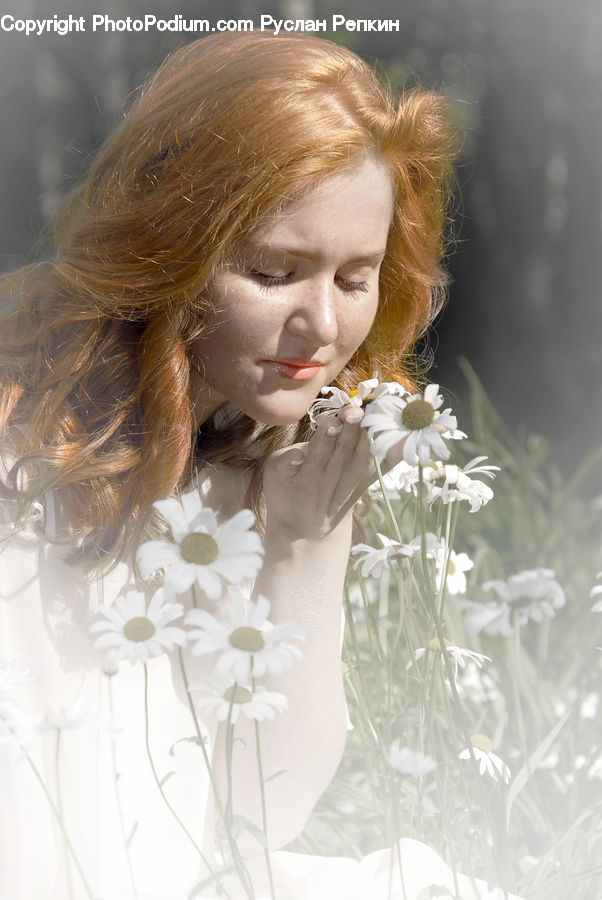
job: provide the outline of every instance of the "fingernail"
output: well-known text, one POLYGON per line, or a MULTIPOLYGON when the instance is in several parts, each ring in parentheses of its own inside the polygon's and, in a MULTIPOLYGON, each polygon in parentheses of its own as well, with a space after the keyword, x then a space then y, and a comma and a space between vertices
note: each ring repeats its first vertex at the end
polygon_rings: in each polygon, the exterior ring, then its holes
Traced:
POLYGON ((327 427, 326 434, 329 436, 333 436, 339 434, 343 429, 343 424, 339 425, 335 425, 327 427))
POLYGON ((355 424, 359 422, 363 419, 363 411, 360 409, 355 409, 346 415, 346 422, 350 424, 355 424))
POLYGON ((303 464, 304 460, 304 458, 292 457, 289 460, 289 464, 293 466, 299 466, 303 464))

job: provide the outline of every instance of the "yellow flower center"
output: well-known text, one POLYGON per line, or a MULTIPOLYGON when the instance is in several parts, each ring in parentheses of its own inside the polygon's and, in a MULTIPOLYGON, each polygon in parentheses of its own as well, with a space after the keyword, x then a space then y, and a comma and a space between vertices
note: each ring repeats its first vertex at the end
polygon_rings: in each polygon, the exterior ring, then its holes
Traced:
POLYGON ((443 488, 447 480, 446 475, 444 471, 438 472, 435 476, 430 479, 430 484, 434 487, 438 487, 443 488))
POLYGON ((354 389, 348 392, 348 396, 351 397, 356 396, 358 393, 357 389, 354 389))
POLYGON ((485 735, 481 733, 478 733, 471 736, 471 742, 473 746, 479 749, 488 754, 492 752, 493 746, 491 740, 485 735))
POLYGON ((186 535, 182 540, 180 544, 180 551, 183 558, 187 562, 199 565, 208 565, 214 561, 218 554, 218 546, 214 538, 205 533, 199 532, 193 532, 186 535))
POLYGON ((265 646, 265 642, 262 633, 257 629, 247 626, 240 626, 231 633, 229 639, 230 643, 234 648, 247 651, 252 653, 260 650, 265 646))
POLYGON ((422 399, 417 399, 407 404, 402 411, 401 420, 403 425, 410 430, 420 430, 430 425, 433 420, 435 413, 433 406, 428 402, 422 399))
MULTIPOLYGON (((428 650, 433 651, 441 651, 441 645, 438 638, 436 637, 428 642, 426 646, 428 650)), ((445 648, 452 646, 452 642, 445 637, 443 639, 445 648)))
POLYGON ((134 617, 126 622, 123 628, 123 633, 126 638, 133 642, 142 642, 152 637, 155 633, 155 626, 151 620, 146 617, 134 617))
POLYGON ((241 704, 247 703, 251 701, 253 696, 252 692, 246 688, 236 685, 232 685, 226 689, 223 695, 223 699, 230 703, 241 704))

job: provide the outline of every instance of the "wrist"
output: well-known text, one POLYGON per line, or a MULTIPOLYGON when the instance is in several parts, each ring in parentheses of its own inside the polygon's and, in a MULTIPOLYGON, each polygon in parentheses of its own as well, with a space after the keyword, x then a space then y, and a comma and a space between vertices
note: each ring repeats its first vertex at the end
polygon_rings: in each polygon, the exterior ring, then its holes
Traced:
POLYGON ((317 558, 327 553, 334 554, 338 558, 341 553, 348 555, 351 545, 351 540, 353 521, 353 514, 350 510, 334 527, 325 527, 321 529, 306 529, 292 523, 286 524, 272 520, 268 515, 263 541, 266 554, 274 554, 279 558, 283 557, 296 558, 311 554, 317 558))

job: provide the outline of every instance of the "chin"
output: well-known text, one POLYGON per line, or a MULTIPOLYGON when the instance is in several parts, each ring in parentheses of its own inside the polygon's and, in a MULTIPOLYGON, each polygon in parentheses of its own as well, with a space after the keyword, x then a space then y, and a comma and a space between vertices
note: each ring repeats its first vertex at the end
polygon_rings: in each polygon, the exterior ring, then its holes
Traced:
POLYGON ((243 410, 248 416, 258 423, 270 426, 284 426, 297 424, 306 414, 308 410, 304 407, 295 408, 295 405, 289 404, 286 409, 271 408, 259 408, 243 410))
POLYGON ((257 422, 269 426, 280 426, 293 425, 299 423, 306 413, 304 412, 299 415, 286 415, 270 414, 266 413, 264 414, 250 416, 257 422))

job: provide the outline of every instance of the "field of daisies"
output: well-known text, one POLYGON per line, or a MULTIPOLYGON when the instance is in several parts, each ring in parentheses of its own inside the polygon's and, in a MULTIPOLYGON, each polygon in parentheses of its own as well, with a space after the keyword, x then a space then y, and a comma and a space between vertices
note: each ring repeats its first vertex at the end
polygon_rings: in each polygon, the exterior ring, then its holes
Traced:
MULTIPOLYGON (((349 718, 348 746, 337 774, 292 850, 321 855, 362 857, 406 837, 420 840, 443 856, 453 875, 450 887, 426 887, 419 898, 461 898, 457 873, 466 873, 529 900, 599 900, 602 895, 602 739, 600 697, 602 686, 602 497, 587 496, 588 475, 602 462, 602 451, 589 458, 566 479, 549 459, 544 442, 533 435, 519 442, 505 428, 467 366, 472 398, 468 422, 458 422, 436 383, 411 396, 395 383, 364 382, 349 394, 329 386, 309 409, 313 424, 348 405, 360 408, 380 478, 357 506, 364 537, 352 547, 345 597, 345 631, 342 654, 349 718), (404 438, 404 459, 392 470, 383 472, 388 451, 404 438)), ((287 696, 274 689, 279 675, 299 663, 307 633, 294 623, 271 624, 269 598, 252 595, 251 586, 263 563, 263 547, 250 509, 222 522, 193 492, 154 504, 166 523, 164 539, 144 542, 136 554, 141 575, 156 586, 151 592, 132 590, 99 610, 89 638, 102 657, 102 673, 110 681, 127 663, 147 669, 155 657, 173 653, 188 692, 191 738, 199 747, 199 763, 212 773, 202 725, 212 715, 225 724, 227 762, 241 721, 252 722, 260 780, 262 784, 261 724, 287 710, 287 696), (213 661, 213 676, 201 684, 189 684, 183 648, 213 661), (184 596, 193 602, 185 613, 184 596)), ((27 676, 13 660, 0 660, 0 740, 15 743, 35 770, 30 751, 41 731, 61 732, 90 722, 91 710, 53 710, 32 721, 19 706, 19 686, 27 676)), ((219 843, 217 864, 203 858, 210 876, 194 888, 190 897, 204 897, 226 879, 237 888, 220 896, 257 896, 239 839, 250 831, 262 845, 262 830, 236 815, 230 790, 217 804, 219 843)), ((167 807, 182 827, 182 840, 193 840, 164 793, 165 774, 157 771, 147 740, 148 760, 167 807)), ((65 827, 65 849, 89 899, 94 896, 65 827)), ((35 771, 62 828, 60 805, 35 771)), ((265 868, 271 885, 270 855, 265 850, 265 868)), ((269 828, 263 803, 263 831, 269 828)))
POLYGON ((346 595, 346 631, 343 652, 351 726, 343 764, 298 846, 311 851, 327 845, 333 853, 354 851, 358 856, 407 835, 433 844, 458 871, 470 872, 531 900, 599 900, 602 895, 602 574, 602 497, 587 497, 587 478, 602 460, 601 452, 588 457, 568 481, 552 463, 543 440, 533 435, 519 442, 506 429, 488 401, 475 375, 466 367, 471 387, 471 422, 458 423, 441 408, 442 398, 433 384, 396 414, 393 401, 385 401, 383 418, 369 402, 364 421, 381 453, 405 425, 418 425, 403 462, 371 489, 372 501, 364 519, 365 541, 354 545, 346 595))

